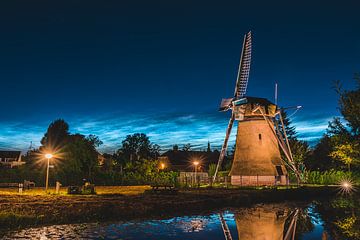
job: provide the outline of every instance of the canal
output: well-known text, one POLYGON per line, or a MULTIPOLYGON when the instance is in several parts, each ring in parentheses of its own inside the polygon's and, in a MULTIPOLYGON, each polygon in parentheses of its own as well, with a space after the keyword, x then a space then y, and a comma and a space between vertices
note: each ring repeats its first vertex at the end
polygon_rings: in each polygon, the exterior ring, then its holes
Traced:
POLYGON ((232 239, 250 240, 271 239, 360 239, 359 220, 359 198, 338 197, 327 201, 299 202, 290 202, 271 204, 259 204, 249 207, 223 209, 195 215, 186 215, 161 219, 113 222, 55 225, 29 228, 13 231, 6 233, 3 239, 138 239, 142 240, 149 239, 225 239, 224 230, 229 230, 232 239))

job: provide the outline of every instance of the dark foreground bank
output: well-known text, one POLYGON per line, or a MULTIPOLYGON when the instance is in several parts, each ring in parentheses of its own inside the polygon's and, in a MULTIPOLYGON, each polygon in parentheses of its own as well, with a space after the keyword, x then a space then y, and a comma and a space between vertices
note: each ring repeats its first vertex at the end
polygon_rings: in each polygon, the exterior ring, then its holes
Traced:
POLYGON ((260 190, 252 189, 212 189, 184 190, 172 195, 144 193, 137 195, 127 196, 119 194, 110 194, 86 196, 28 195, 21 196, 17 195, 0 195, 0 223, 1 231, 4 232, 13 229, 39 225, 106 221, 117 220, 147 219, 168 216, 173 216, 187 214, 195 214, 206 211, 229 207, 247 207, 259 203, 268 203, 288 201, 314 200, 323 198, 327 198, 336 196, 338 191, 336 187, 302 187, 291 189, 264 189, 260 190))

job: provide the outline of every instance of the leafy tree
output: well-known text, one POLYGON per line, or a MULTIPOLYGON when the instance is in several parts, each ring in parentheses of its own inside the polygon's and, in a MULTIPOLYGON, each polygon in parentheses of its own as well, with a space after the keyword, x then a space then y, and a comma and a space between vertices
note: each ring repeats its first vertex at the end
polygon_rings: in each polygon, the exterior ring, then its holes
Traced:
POLYGON ((184 143, 182 150, 185 151, 190 151, 191 149, 191 144, 189 143, 185 144, 184 143))
POLYGON ((336 161, 335 161, 329 156, 332 148, 332 143, 330 135, 324 134, 317 145, 316 145, 309 158, 305 160, 305 165, 307 169, 312 170, 326 171, 337 167, 336 161))
POLYGON ((34 157, 29 157, 35 159, 43 154, 42 152, 50 150, 55 153, 54 161, 55 167, 51 176, 55 181, 55 178, 65 184, 79 184, 83 178, 91 180, 93 179, 98 163, 98 153, 96 148, 102 144, 102 143, 98 137, 94 135, 85 136, 80 134, 69 134, 69 125, 63 119, 59 119, 52 122, 49 126, 41 141, 42 146, 40 147, 40 151, 34 151, 34 157))
POLYGON ((173 151, 175 151, 175 152, 179 150, 179 146, 176 144, 174 145, 173 146, 173 151))
POLYGON ((329 156, 333 159, 338 160, 347 166, 349 172, 351 164, 352 165, 357 167, 359 163, 360 130, 360 75, 356 73, 355 78, 357 82, 357 87, 353 90, 343 90, 340 81, 335 82, 335 89, 339 96, 339 109, 343 117, 347 124, 347 127, 345 127, 339 118, 334 118, 329 124, 327 132, 331 139, 331 148, 329 151, 329 156))
POLYGON ((102 153, 103 161, 101 167, 105 172, 109 173, 113 171, 116 163, 116 162, 115 158, 117 157, 111 154, 105 153, 103 155, 102 153))
POLYGON ((344 126, 339 117, 335 117, 331 122, 330 120, 328 127, 326 131, 328 136, 336 136, 340 137, 345 138, 348 140, 351 136, 351 135, 346 127, 344 126))
POLYGON ((350 173, 350 168, 351 164, 359 163, 360 160, 359 159, 360 156, 359 145, 354 143, 345 143, 347 144, 342 144, 335 146, 334 151, 332 151, 329 155, 333 158, 337 159, 341 161, 348 166, 348 170, 350 173))
POLYGON ((56 119, 58 120, 53 121, 49 126, 46 133, 45 133, 43 138, 41 140, 41 144, 46 148, 56 149, 57 148, 63 145, 69 135, 69 125, 62 119, 56 119))
POLYGON ((351 131, 355 136, 359 137, 360 133, 360 73, 356 74, 354 78, 357 82, 357 86, 355 90, 342 90, 341 84, 338 80, 335 87, 336 91, 339 95, 339 107, 340 111, 344 118, 348 123, 348 125, 351 129, 351 131))
POLYGON ((83 178, 89 180, 93 180, 95 170, 98 165, 98 156, 99 154, 96 149, 102 143, 95 135, 86 136, 79 134, 74 134, 69 136, 68 141, 64 148, 64 153, 62 159, 60 159, 59 168, 59 176, 72 184, 80 183, 83 178))
POLYGON ((153 144, 150 141, 146 134, 140 133, 134 133, 136 134, 126 136, 125 140, 122 141, 122 146, 118 151, 117 153, 120 159, 124 161, 128 161, 133 162, 140 161, 146 159, 156 159, 160 154, 160 149, 159 145, 153 144))
POLYGON ((294 161, 296 166, 299 168, 304 164, 305 160, 309 158, 310 152, 311 154, 310 148, 307 142, 295 139, 291 139, 289 143, 289 144, 291 147, 291 149, 294 161))
POLYGON ((210 165, 209 163, 208 172, 209 176, 214 176, 216 170, 217 164, 211 163, 210 165))

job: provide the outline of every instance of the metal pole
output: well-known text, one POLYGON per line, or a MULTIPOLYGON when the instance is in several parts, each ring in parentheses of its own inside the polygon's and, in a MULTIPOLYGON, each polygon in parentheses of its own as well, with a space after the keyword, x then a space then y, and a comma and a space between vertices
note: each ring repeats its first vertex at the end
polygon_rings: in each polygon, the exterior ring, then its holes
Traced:
POLYGON ((49 171, 49 163, 50 159, 48 157, 47 159, 47 165, 46 180, 46 186, 45 190, 47 193, 48 189, 48 185, 49 171))
POLYGON ((197 165, 195 165, 195 185, 197 185, 197 165))

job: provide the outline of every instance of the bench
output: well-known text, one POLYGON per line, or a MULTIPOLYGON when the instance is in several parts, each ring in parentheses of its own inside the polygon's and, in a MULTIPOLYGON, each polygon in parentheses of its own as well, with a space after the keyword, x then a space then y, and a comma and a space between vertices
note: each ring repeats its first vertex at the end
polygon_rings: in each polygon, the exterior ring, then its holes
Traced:
POLYGON ((0 183, 0 188, 19 188, 19 183, 0 183))
POLYGON ((34 182, 25 180, 24 183, 0 183, 0 188, 19 188, 21 187, 25 189, 29 189, 35 187, 35 183, 34 182))
POLYGON ((157 185, 151 185, 152 189, 152 192, 157 193, 175 193, 179 190, 175 188, 174 185, 161 185, 155 184, 157 185))

